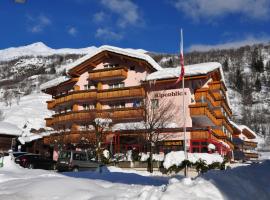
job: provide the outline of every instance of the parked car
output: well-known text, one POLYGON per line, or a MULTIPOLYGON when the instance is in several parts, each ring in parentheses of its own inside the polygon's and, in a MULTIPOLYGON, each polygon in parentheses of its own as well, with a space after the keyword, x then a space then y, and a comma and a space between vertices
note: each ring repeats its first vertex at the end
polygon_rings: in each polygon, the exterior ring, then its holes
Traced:
POLYGON ((28 152, 12 152, 11 154, 16 158, 22 155, 29 154, 28 152))
POLYGON ((64 171, 76 171, 95 170, 102 165, 96 161, 94 160, 95 156, 92 152, 86 151, 63 151, 61 152, 60 152, 56 167, 57 170, 61 172, 64 171))
POLYGON ((54 161, 51 159, 50 159, 38 154, 25 154, 19 156, 15 159, 15 163, 16 163, 25 168, 34 169, 42 169, 51 170, 55 170, 56 166, 56 161, 54 161))

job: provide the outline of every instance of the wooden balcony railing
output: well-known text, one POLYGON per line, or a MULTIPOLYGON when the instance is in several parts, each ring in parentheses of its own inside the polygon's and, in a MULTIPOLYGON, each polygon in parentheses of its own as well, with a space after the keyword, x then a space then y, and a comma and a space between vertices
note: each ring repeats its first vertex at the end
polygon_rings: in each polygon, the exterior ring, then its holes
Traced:
POLYGON ((223 81, 213 81, 209 83, 208 82, 209 88, 210 90, 217 91, 222 91, 225 96, 226 92, 227 89, 223 81))
POLYGON ((197 130, 199 131, 192 131, 191 134, 191 139, 211 139, 218 140, 218 138, 214 135, 207 131, 201 131, 197 130))
POLYGON ((247 147, 256 148, 257 146, 257 142, 248 141, 244 141, 243 146, 247 147))
POLYGON ((54 115, 53 114, 52 118, 47 118, 46 121, 46 126, 53 126, 57 124, 61 124, 77 122, 82 123, 86 122, 90 122, 96 118, 96 117, 103 118, 110 118, 114 121, 112 122, 119 121, 124 121, 138 119, 138 120, 142 120, 144 115, 144 112, 142 108, 135 108, 131 107, 131 108, 108 109, 102 110, 91 110, 71 111, 71 112, 54 115))
POLYGON ((207 88, 204 88, 196 90, 195 94, 195 98, 196 102, 208 101, 213 107, 216 107, 217 105, 212 94, 213 93, 209 93, 209 89, 207 88))
POLYGON ((97 98, 97 94, 96 90, 80 90, 78 91, 74 91, 67 95, 68 96, 61 97, 57 99, 49 101, 47 101, 48 105, 48 109, 52 109, 56 106, 60 105, 61 104, 67 103, 74 102, 89 100, 93 100, 97 98))
POLYGON ((94 133, 90 131, 65 131, 63 132, 59 132, 52 134, 49 136, 44 137, 44 143, 48 145, 50 144, 61 143, 78 143, 83 140, 88 140, 90 143, 91 141, 94 142, 95 140, 95 133, 94 133))
MULTIPOLYGON (((83 122, 89 120, 93 120, 95 117, 95 115, 93 111, 85 110, 81 110, 83 111, 73 111, 66 113, 54 115, 52 116, 54 117, 50 118, 51 122, 50 121, 51 125, 60 124, 64 124, 68 122, 83 122)), ((47 118, 46 121, 47 123, 47 118)))
POLYGON ((244 156, 250 159, 258 159, 258 153, 244 152, 244 156))
POLYGON ((110 118, 115 122, 116 121, 127 121, 135 119, 139 119, 142 120, 144 115, 144 110, 141 108, 135 108, 131 107, 133 108, 126 108, 112 109, 108 109, 100 111, 97 113, 97 117, 105 118, 109 117, 110 118))
POLYGON ((211 131, 215 134, 214 135, 220 139, 226 139, 227 138, 226 134, 221 130, 219 129, 215 129, 211 131))
POLYGON ((105 90, 98 92, 97 97, 98 99, 103 100, 107 100, 129 98, 142 98, 145 96, 145 92, 144 88, 140 87, 132 87, 128 88, 114 89, 105 90))
POLYGON ((115 68, 109 68, 97 70, 93 70, 89 72, 89 79, 92 80, 96 81, 109 80, 119 79, 123 79, 127 78, 128 71, 127 68, 123 67, 117 67, 115 68))
POLYGON ((229 122, 227 118, 223 118, 225 119, 218 119, 219 123, 223 124, 228 131, 233 134, 233 128, 231 124, 229 122))
POLYGON ((53 118, 45 118, 46 122, 46 126, 49 127, 51 127, 53 124, 53 118))
POLYGON ((190 110, 191 117, 199 117, 203 118, 207 117, 213 124, 213 126, 220 126, 221 124, 222 123, 218 120, 216 118, 213 112, 211 112, 207 106, 207 103, 195 103, 197 104, 191 105, 189 106, 190 110))

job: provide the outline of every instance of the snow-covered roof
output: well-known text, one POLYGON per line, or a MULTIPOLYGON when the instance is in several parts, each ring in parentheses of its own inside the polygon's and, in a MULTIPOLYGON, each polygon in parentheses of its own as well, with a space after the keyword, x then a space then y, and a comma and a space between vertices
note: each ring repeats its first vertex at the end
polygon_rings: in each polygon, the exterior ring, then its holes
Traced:
POLYGON ((245 125, 239 125, 232 121, 230 121, 231 124, 242 133, 244 133, 242 132, 246 129, 255 139, 257 136, 257 134, 248 127, 245 125))
POLYGON ((48 89, 46 88, 50 88, 56 86, 65 81, 69 80, 70 78, 66 76, 61 76, 57 78, 56 78, 45 83, 40 85, 40 89, 43 90, 48 89))
POLYGON ((75 67, 79 65, 87 60, 104 51, 108 51, 123 55, 144 60, 150 64, 151 66, 157 70, 161 70, 163 69, 153 58, 146 54, 145 55, 145 51, 142 50, 128 49, 121 48, 107 45, 102 45, 104 46, 100 46, 99 48, 92 52, 82 57, 76 61, 66 67, 67 70, 70 70, 75 67))
POLYGON ((17 136, 21 135, 22 131, 22 130, 15 125, 7 122, 0 122, 0 134, 9 135, 17 136))
MULTIPOLYGON (((217 62, 206 62, 208 63, 203 63, 190 65, 186 65, 185 68, 185 76, 190 76, 203 75, 218 69, 220 70, 223 81, 224 81, 224 77, 222 69, 221 64, 217 62)), ((179 67, 173 68, 165 68, 161 71, 154 72, 148 75, 146 78, 147 81, 164 79, 173 78, 179 77, 181 69, 180 70, 180 65, 179 67)))

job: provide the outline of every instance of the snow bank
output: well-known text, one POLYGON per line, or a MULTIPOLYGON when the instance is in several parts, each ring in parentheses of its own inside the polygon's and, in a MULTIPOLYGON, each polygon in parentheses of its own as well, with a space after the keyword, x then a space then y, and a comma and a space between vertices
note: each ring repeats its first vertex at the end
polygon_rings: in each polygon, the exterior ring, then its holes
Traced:
MULTIPOLYGON (((223 158, 218 154, 199 153, 188 153, 188 160, 193 163, 197 162, 200 159, 205 161, 208 165, 213 163, 216 162, 223 162, 223 158)), ((167 154, 166 154, 163 166, 167 169, 174 165, 179 166, 180 166, 183 161, 185 160, 185 156, 184 151, 175 151, 167 154)))
MULTIPOLYGON (((156 161, 163 161, 165 156, 164 153, 160 153, 162 154, 153 154, 153 160, 156 161)), ((147 161, 148 157, 149 159, 150 153, 145 154, 147 153, 140 153, 141 158, 140 161, 147 161)))
POLYGON ((21 170, 21 167, 14 162, 14 158, 11 156, 6 156, 4 157, 3 168, 0 168, 1 170, 10 171, 17 171, 21 170))

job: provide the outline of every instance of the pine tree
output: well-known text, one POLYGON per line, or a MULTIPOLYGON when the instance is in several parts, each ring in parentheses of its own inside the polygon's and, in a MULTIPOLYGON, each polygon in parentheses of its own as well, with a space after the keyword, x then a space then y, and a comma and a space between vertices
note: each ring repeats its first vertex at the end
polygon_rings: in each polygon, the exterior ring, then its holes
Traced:
POLYGON ((229 71, 229 67, 228 58, 226 58, 223 64, 223 69, 225 72, 229 71))
POLYGON ((260 92, 261 90, 261 82, 258 76, 255 82, 255 87, 257 92, 260 92))
POLYGON ((236 87, 238 91, 242 91, 243 87, 243 79, 241 74, 240 69, 237 69, 236 73, 235 82, 235 87, 236 87))

